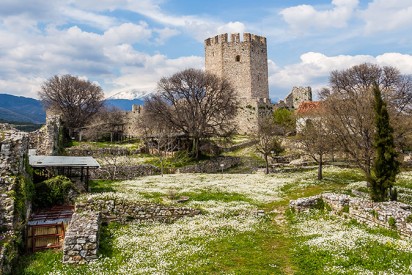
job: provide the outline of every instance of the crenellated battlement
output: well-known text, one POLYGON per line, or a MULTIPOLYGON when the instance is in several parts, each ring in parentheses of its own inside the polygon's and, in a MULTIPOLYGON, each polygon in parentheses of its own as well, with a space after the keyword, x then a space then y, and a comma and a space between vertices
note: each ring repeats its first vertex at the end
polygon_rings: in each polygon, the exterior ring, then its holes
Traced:
POLYGON ((252 34, 248 33, 243 33, 243 42, 240 38, 240 34, 238 33, 233 33, 229 35, 229 34, 225 33, 225 34, 216 35, 216 36, 209 38, 208 37, 205 41, 205 46, 210 46, 220 44, 228 44, 249 43, 256 43, 266 47, 266 38, 262 36, 252 34), (230 36, 230 41, 229 39, 230 36))

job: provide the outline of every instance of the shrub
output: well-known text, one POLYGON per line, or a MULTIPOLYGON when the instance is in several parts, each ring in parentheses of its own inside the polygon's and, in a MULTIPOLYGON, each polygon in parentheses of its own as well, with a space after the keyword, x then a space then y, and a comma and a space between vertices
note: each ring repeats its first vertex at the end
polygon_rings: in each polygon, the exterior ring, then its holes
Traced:
POLYGON ((325 201, 324 203, 323 199, 319 198, 321 199, 317 199, 316 203, 313 206, 314 209, 323 210, 325 209, 325 201))
POLYGON ((391 217, 389 217, 388 222, 389 226, 392 228, 396 228, 396 222, 395 218, 391 217))
POLYGON ((73 186, 72 182, 67 177, 63 176, 56 176, 56 177, 46 180, 35 185, 35 189, 34 206, 39 208, 46 207, 50 207, 54 205, 59 205, 64 204, 67 197, 69 191, 73 186))

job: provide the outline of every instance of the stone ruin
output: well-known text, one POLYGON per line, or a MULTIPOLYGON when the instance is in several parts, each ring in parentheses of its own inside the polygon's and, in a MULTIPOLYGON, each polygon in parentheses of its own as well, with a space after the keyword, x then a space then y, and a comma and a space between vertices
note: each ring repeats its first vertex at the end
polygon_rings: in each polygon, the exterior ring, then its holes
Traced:
MULTIPOLYGON (((28 147, 29 142, 26 133, 21 132, 13 128, 7 124, 0 124, 0 274, 7 274, 11 272, 11 267, 13 263, 17 258, 17 240, 22 239, 22 215, 28 216, 28 213, 16 213, 19 211, 15 207, 16 199, 15 195, 16 191, 19 187, 20 183, 19 175, 25 174, 25 164, 27 159, 28 147)), ((30 210, 26 201, 26 207, 30 210)))
POLYGON ((352 197, 348 195, 329 193, 325 193, 320 195, 290 201, 289 207, 298 212, 307 211, 323 204, 319 203, 322 201, 328 205, 334 213, 342 213, 346 212, 348 216, 360 222, 365 223, 370 226, 380 226, 393 229, 395 228, 403 235, 412 237, 412 206, 399 202, 394 201, 386 202, 373 202, 367 198, 352 197))
POLYGON ((275 104, 275 107, 282 108, 294 109, 298 109, 300 104, 304 102, 312 101, 312 91, 311 87, 307 86, 309 87, 293 87, 292 90, 285 99, 286 100, 282 100, 277 104, 275 104))
POLYGON ((47 113, 46 119, 46 123, 43 127, 36 131, 29 133, 30 139, 30 148, 36 148, 36 155, 57 155, 59 149, 60 143, 60 139, 59 135, 61 131, 62 126, 60 116, 58 115, 47 113))
POLYGON ((64 239, 63 258, 63 263, 78 263, 83 264, 97 259, 97 254, 99 242, 100 214, 99 212, 87 211, 80 213, 74 213, 72 217, 64 239))
POLYGON ((167 206, 155 204, 132 201, 128 199, 114 196, 106 195, 105 197, 93 196, 77 202, 75 208, 75 212, 69 225, 64 242, 63 253, 63 263, 74 263, 81 264, 88 263, 97 259, 99 243, 99 234, 101 222, 108 222, 115 221, 125 223, 132 221, 137 222, 142 222, 146 221, 153 222, 172 222, 182 217, 201 214, 200 210, 188 208, 172 206, 167 206))

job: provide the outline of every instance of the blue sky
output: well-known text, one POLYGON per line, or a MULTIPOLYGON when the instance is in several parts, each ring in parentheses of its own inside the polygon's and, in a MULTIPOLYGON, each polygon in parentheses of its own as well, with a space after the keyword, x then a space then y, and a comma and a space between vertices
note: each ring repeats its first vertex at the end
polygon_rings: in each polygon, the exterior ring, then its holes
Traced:
POLYGON ((204 68, 204 49, 203 42, 206 38, 222 33, 249 32, 267 37, 270 95, 272 99, 283 99, 294 86, 311 86, 315 92, 328 84, 328 76, 332 70, 340 70, 364 62, 395 66, 404 74, 412 74, 412 0, 319 0, 315 1, 221 0, 196 1, 192 0, 52 0, 0 0, 0 92, 31 97, 36 97, 42 83, 55 74, 72 74, 98 83, 108 96, 118 93, 132 91, 143 94, 154 91, 160 78, 189 67, 204 68))

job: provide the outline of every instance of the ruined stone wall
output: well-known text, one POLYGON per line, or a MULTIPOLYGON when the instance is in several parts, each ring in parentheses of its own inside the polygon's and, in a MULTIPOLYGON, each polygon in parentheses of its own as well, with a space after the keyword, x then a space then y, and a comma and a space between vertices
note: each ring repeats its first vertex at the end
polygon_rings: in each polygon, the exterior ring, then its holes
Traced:
POLYGON ((240 33, 232 34, 229 39, 228 34, 222 34, 205 40, 205 67, 207 72, 213 73, 228 80, 234 88, 240 104, 238 115, 234 122, 238 125, 238 133, 250 133, 256 131, 259 117, 259 107, 263 105, 270 105, 268 82, 267 49, 266 38, 248 33, 243 33, 243 42, 240 38, 240 33))
POLYGON ((200 210, 188 208, 184 208, 173 206, 169 206, 140 202, 136 202, 125 198, 107 195, 109 196, 103 198, 99 197, 91 198, 85 201, 81 201, 77 202, 75 208, 77 213, 81 213, 87 211, 100 212, 103 220, 108 221, 116 221, 121 222, 134 221, 136 222, 151 221, 170 222, 185 216, 192 216, 200 214, 200 210))
POLYGON ((402 235, 412 236, 412 206, 399 202, 373 202, 370 200, 365 198, 351 197, 347 195, 341 194, 326 193, 321 195, 290 201, 290 207, 299 212, 301 211, 305 211, 312 208, 316 208, 321 200, 329 206, 331 210, 337 213, 342 212, 347 212, 350 217, 372 226, 381 226, 387 228, 397 229, 402 235))
POLYGON ((61 146, 60 141, 60 136, 62 125, 61 121, 60 116, 56 115, 47 115, 46 119, 46 123, 43 127, 38 130, 34 132, 30 133, 30 147, 36 150, 36 155, 48 155, 50 156, 58 154, 59 148, 61 146))
POLYGON ((293 87, 292 91, 291 92, 286 98, 284 103, 285 103, 288 108, 290 108, 297 109, 302 102, 311 101, 312 101, 312 92, 311 87, 293 87))
MULTIPOLYGON (((25 164, 27 156, 29 140, 27 134, 19 131, 6 124, 0 124, 0 274, 7 274, 11 273, 12 264, 17 260, 17 246, 18 240, 22 238, 22 221, 20 215, 26 213, 19 213, 15 207, 16 199, 23 199, 17 197, 16 191, 20 186, 19 176, 25 173, 25 164)), ((24 209, 19 210, 24 212, 24 209)))
POLYGON ((237 157, 219 157, 214 159, 202 162, 198 164, 184 167, 178 169, 177 173, 216 173, 221 171, 222 170, 222 166, 221 166, 223 163, 223 169, 225 170, 238 165, 241 163, 241 159, 237 157))
POLYGON ((141 135, 142 133, 141 129, 139 126, 139 119, 140 119, 143 108, 142 106, 133 104, 132 106, 132 110, 127 112, 125 112, 125 122, 126 122, 124 130, 124 136, 129 137, 137 137, 141 135))
POLYGON ((99 246, 99 237, 101 221, 103 220, 107 222, 114 221, 123 223, 133 221, 138 222, 149 221, 170 222, 185 216, 192 216, 201 214, 200 210, 171 206, 167 206, 133 201, 119 196, 107 194, 104 198, 99 195, 78 201, 75 206, 75 212, 72 217, 65 237, 63 251, 63 263, 80 263, 78 264, 88 263, 96 259, 99 246))
POLYGON ((63 253, 63 263, 77 263, 81 264, 90 262, 97 259, 97 253, 99 245, 99 232, 101 220, 99 212, 87 211, 80 213, 74 213, 72 217, 67 231, 65 235, 63 253))

